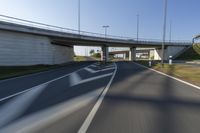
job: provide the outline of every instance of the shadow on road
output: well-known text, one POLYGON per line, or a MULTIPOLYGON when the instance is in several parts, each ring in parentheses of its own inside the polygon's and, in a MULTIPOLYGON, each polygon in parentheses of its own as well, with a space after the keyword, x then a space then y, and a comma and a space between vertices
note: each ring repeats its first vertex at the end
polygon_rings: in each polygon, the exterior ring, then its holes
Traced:
MULTIPOLYGON (((101 107, 96 116, 97 119, 93 122, 89 132, 95 131, 95 125, 98 125, 103 130, 100 132, 110 132, 108 131, 120 132, 124 131, 125 132, 141 131, 151 133, 168 133, 189 132, 183 128, 185 121, 187 124, 187 119, 184 119, 187 114, 192 114, 194 110, 200 111, 200 104, 199 100, 192 98, 186 98, 186 99, 176 96, 179 90, 181 90, 179 83, 173 79, 158 74, 145 68, 137 67, 139 66, 134 65, 134 68, 129 68, 134 64, 130 64, 128 68, 128 66, 124 63, 118 63, 119 69, 114 82, 112 86, 107 94, 101 107), (115 129, 110 129, 109 123, 112 123, 112 127, 115 127, 115 129), (130 125, 130 121, 133 123, 130 125), (140 128, 137 130, 134 128, 140 128)), ((168 73, 172 74, 174 70, 172 66, 168 73)), ((197 131, 196 129, 192 129, 193 131, 197 131)))

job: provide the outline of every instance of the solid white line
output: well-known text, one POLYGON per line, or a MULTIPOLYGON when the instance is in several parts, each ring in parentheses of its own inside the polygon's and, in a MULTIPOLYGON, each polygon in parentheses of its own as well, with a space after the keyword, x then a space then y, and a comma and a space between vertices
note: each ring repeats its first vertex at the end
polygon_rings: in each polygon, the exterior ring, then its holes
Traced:
POLYGON ((100 70, 101 71, 106 71, 116 69, 113 67, 109 68, 108 68, 100 70))
POLYGON ((12 95, 5 97, 1 99, 0 98, 0 102, 1 102, 8 99, 21 94, 29 91, 33 89, 31 88, 26 90, 25 90, 18 93, 16 93, 12 95))
MULTIPOLYGON (((31 76, 36 76, 42 74, 47 73, 58 70, 59 68, 54 68, 51 70, 47 70, 40 72, 29 74, 16 77, 14 77, 7 79, 0 80, 0 83, 6 82, 11 80, 15 80, 21 78, 29 78, 31 76)), ((61 69, 64 69, 62 68, 64 67, 60 68, 61 69)))
POLYGON ((166 74, 164 73, 151 68, 149 68, 140 64, 133 62, 135 64, 148 69, 155 72, 168 77, 172 79, 176 80, 180 82, 190 86, 200 90, 200 87, 190 83, 177 78, 166 74))
POLYGON ((48 85, 40 85, 42 86, 38 86, 34 88, 30 91, 19 96, 18 96, 2 106, 0 109, 0 127, 4 126, 6 124, 16 118, 24 112, 37 97, 47 86, 48 85))
POLYGON ((100 66, 95 65, 91 65, 91 67, 95 67, 95 68, 100 66))
POLYGON ((113 81, 117 71, 117 66, 115 63, 115 66, 116 68, 112 77, 108 84, 102 93, 98 100, 89 114, 79 130, 78 133, 86 133, 87 130, 91 123, 94 118, 94 117, 98 110, 103 100, 111 85, 113 81))
POLYGON ((91 73, 96 73, 96 71, 90 68, 84 68, 85 70, 91 73))
POLYGON ((47 109, 40 111, 34 114, 27 117, 21 119, 21 120, 14 122, 14 123, 7 126, 2 129, 0 129, 0 132, 5 133, 30 133, 38 131, 39 129, 43 129, 50 125, 52 125, 56 122, 65 117, 87 105, 91 102, 95 100, 102 92, 104 88, 103 87, 96 90, 86 94, 84 94, 78 97, 74 98, 70 100, 51 107, 47 109))
MULTIPOLYGON (((57 78, 49 81, 36 86, 35 87, 42 85, 48 84, 58 80, 61 79, 62 79, 74 73, 74 72, 78 72, 85 68, 89 67, 91 65, 89 65, 83 68, 81 68, 71 73, 65 75, 57 78)), ((9 99, 15 96, 22 94, 31 90, 35 88, 33 86, 32 88, 19 92, 8 96, 0 99, 0 103, 1 102, 5 100, 9 99)))
POLYGON ((110 73, 106 74, 94 77, 82 80, 83 81, 77 82, 75 83, 74 86, 77 85, 89 82, 102 78, 107 77, 113 75, 113 73, 110 73))

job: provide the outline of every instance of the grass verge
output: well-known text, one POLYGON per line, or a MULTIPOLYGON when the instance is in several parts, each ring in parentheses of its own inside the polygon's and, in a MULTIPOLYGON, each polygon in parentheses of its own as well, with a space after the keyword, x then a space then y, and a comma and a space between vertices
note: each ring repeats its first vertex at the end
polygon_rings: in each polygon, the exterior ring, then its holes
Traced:
POLYGON ((86 61, 87 60, 85 56, 75 56, 74 59, 74 61, 86 61))
POLYGON ((0 67, 0 80, 9 78, 13 77, 22 76, 28 74, 30 74, 43 71, 48 70, 51 68, 53 68, 53 66, 45 66, 40 65, 36 66, 29 66, 13 67, 0 67))
MULTIPOLYGON (((0 80, 11 78, 15 77, 22 76, 26 75, 40 72, 47 71, 51 69, 54 69, 66 66, 67 64, 62 64, 60 65, 42 65, 28 66, 24 66, 8 67, 0 67, 0 80)), ((69 64, 71 63, 67 63, 69 64)))
MULTIPOLYGON (((152 67, 150 67, 156 70, 160 71, 169 75, 176 77, 185 81, 189 82, 198 86, 200 86, 200 67, 196 66, 187 65, 179 64, 170 65, 168 64, 164 64, 164 65, 163 69, 160 63, 153 62, 155 63, 152 63, 152 67)), ((148 62, 146 61, 138 61, 140 62, 136 62, 138 63, 148 67, 148 62)))

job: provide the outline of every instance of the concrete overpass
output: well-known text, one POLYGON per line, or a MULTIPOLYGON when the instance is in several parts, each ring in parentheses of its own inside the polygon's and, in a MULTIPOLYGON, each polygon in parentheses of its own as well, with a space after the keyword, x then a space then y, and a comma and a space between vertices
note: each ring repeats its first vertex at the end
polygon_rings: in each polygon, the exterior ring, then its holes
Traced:
MULTIPOLYGON (((22 49, 23 49, 24 43, 19 41, 24 39, 24 36, 29 36, 25 39, 27 46, 29 42, 34 45, 38 45, 45 44, 46 47, 51 46, 46 50, 56 51, 56 56, 55 53, 50 55, 58 57, 52 57, 55 62, 51 62, 45 64, 57 64, 65 62, 71 59, 67 59, 60 56, 69 56, 72 60, 73 52, 73 45, 90 46, 98 46, 102 47, 102 56, 107 62, 108 58, 108 47, 130 47, 130 60, 135 60, 135 51, 136 47, 152 47, 157 48, 157 51, 159 58, 161 54, 160 49, 163 41, 157 40, 148 40, 142 39, 137 41, 133 39, 125 37, 114 36, 108 35, 106 38, 104 34, 93 33, 89 32, 81 31, 81 34, 77 34, 79 31, 45 24, 39 23, 20 19, 7 16, 2 16, 7 18, 6 20, 0 21, 0 28, 1 36, 4 36, 0 40, 1 44, 4 49, 0 49, 0 53, 4 53, 8 43, 8 41, 10 46, 13 45, 15 49, 22 49), (71 51, 69 55, 64 54, 63 49, 71 51), (59 54, 60 49, 63 54, 59 54), (12 38, 12 40, 8 39, 12 38), (15 46, 18 45, 19 47, 15 46), (6 40, 4 40, 7 39, 7 43, 6 40)), ((186 48, 192 45, 192 42, 175 41, 171 42, 165 42, 165 60, 170 55, 176 54, 186 48)), ((33 49, 37 46, 31 46, 33 49)), ((6 50, 12 52, 12 49, 6 50)), ((1 66, 5 63, 0 63, 1 66)), ((19 53, 14 53, 17 54, 19 53)))
MULTIPOLYGON (((139 48, 141 49, 136 49, 136 54, 141 54, 146 55, 148 56, 144 59, 149 59, 151 55, 151 53, 156 49, 150 48, 145 49, 147 48, 139 48)), ((128 56, 130 59, 129 53, 130 55, 130 50, 123 50, 119 51, 109 51, 109 55, 113 56, 116 55, 120 54, 124 56, 123 57, 125 60, 128 56)), ((135 57, 138 58, 140 57, 135 57)))

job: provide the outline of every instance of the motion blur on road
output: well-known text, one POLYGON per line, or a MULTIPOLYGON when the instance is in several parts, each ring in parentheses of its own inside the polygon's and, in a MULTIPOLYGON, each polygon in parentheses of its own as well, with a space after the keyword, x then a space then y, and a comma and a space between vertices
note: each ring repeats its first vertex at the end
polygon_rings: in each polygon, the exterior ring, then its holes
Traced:
POLYGON ((0 0, 0 133, 200 133, 200 19, 198 10, 200 5, 200 0, 78 0, 0 0))
POLYGON ((132 62, 123 62, 111 63, 103 65, 99 63, 82 63, 71 66, 65 67, 31 75, 0 81, 0 132, 5 133, 65 133, 81 133, 85 132, 90 133, 132 133, 134 132, 141 133, 198 133, 200 129, 199 125, 200 119, 200 91, 196 88, 166 76, 160 74, 132 62))

